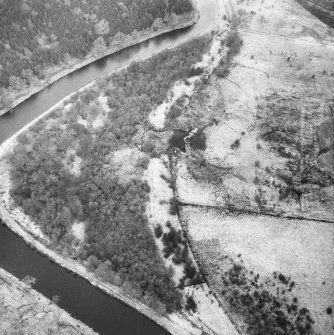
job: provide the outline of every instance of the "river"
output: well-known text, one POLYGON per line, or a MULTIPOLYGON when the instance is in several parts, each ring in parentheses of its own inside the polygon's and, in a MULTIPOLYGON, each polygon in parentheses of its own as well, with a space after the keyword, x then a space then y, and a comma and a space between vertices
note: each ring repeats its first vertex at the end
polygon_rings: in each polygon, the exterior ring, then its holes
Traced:
MULTIPOLYGON (((168 332, 135 310, 116 299, 111 298, 85 280, 73 275, 60 266, 51 262, 45 257, 33 250, 19 237, 0 223, 0 266, 20 279, 28 275, 35 277, 37 281, 34 288, 48 298, 56 295, 60 296, 60 306, 67 311, 75 318, 86 324, 102 335, 151 335, 168 334, 168 332)), ((217 24, 219 10, 216 0, 197 0, 201 18, 195 26, 175 32, 165 34, 101 59, 76 71, 57 81, 25 101, 8 113, 0 117, 0 144, 27 124, 61 100, 78 89, 118 68, 183 42, 188 39, 210 30, 217 24)))
POLYGON ((197 0, 200 13, 200 18, 196 25, 182 30, 167 33, 123 50, 94 62, 60 79, 38 93, 29 98, 9 112, 0 117, 0 144, 23 127, 64 98, 97 78, 101 78, 112 71, 165 49, 181 43, 190 38, 207 31, 216 25, 219 11, 216 0, 197 0))

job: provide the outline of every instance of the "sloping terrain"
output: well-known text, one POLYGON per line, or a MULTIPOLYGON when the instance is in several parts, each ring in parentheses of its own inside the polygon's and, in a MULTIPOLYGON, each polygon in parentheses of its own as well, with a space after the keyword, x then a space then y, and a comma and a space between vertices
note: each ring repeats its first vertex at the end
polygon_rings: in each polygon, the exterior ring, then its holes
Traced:
POLYGON ((334 27, 334 6, 333 1, 329 0, 297 0, 303 7, 310 11, 313 15, 317 17, 322 21, 332 27, 334 27))
POLYGON ((0 5, 0 115, 34 93, 70 72, 108 54, 160 34, 176 29, 188 26, 195 23, 198 17, 197 11, 190 0, 172 1, 111 1, 101 0, 90 2, 79 0, 43 1, 19 0, 20 1, 1 0, 0 5))
POLYGON ((264 4, 254 3, 245 9, 250 15, 240 30, 244 42, 240 54, 236 59, 230 74, 227 78, 212 77, 210 81, 210 96, 201 102, 211 114, 215 113, 218 123, 204 130, 207 139, 205 151, 202 155, 208 172, 199 175, 197 166, 188 154, 179 161, 178 186, 179 198, 181 202, 223 206, 233 209, 245 211, 334 221, 333 139, 333 97, 331 88, 334 83, 334 39, 330 30, 293 2, 281 2, 279 8, 268 1, 264 4), (188 181, 202 189, 206 197, 195 199, 193 190, 187 186, 188 181), (217 97, 223 98, 224 106, 217 106, 217 97))
POLYGON ((181 326, 180 333, 300 335, 333 333, 333 226, 334 219, 333 134, 334 32, 292 0, 233 1, 219 2, 222 14, 219 28, 211 34, 126 69, 80 91, 16 138, 16 145, 1 165, 9 183, 3 183, 2 203, 9 211, 11 206, 34 222, 50 248, 64 255, 79 257, 85 268, 161 314, 169 313, 169 319, 181 326))
POLYGON ((149 113, 165 100, 176 82, 186 83, 189 78, 196 78, 200 83, 201 77, 193 75, 195 65, 203 62, 204 66, 211 62, 212 36, 208 34, 111 74, 103 80, 95 82, 76 93, 3 145, 1 166, 3 179, 0 186, 4 220, 15 219, 30 233, 37 237, 50 249, 46 252, 66 267, 70 263, 72 268, 95 283, 121 298, 174 333, 199 334, 203 331, 210 334, 236 334, 233 326, 201 276, 177 217, 176 208, 173 204, 173 190, 170 185, 169 152, 169 139, 171 132, 156 132, 149 122, 149 113))
POLYGON ((334 224, 244 214, 236 215, 226 212, 201 208, 184 207, 182 217, 192 239, 193 247, 210 284, 222 298, 226 309, 244 332, 252 334, 312 334, 311 328, 317 334, 333 334, 333 318, 330 312, 333 307, 334 257, 333 249, 334 237, 334 224))
POLYGON ((193 96, 185 112, 189 115, 201 109, 216 120, 212 124, 208 123, 203 132, 206 142, 205 150, 199 151, 188 144, 175 165, 176 191, 181 209, 181 221, 191 243, 195 256, 211 288, 221 297, 224 306, 242 333, 254 334, 333 334, 333 256, 332 251, 334 235, 332 227, 334 222, 333 131, 334 44, 333 31, 293 1, 253 1, 249 2, 234 2, 225 7, 227 12, 233 11, 244 17, 239 29, 243 42, 240 53, 234 60, 234 64, 227 75, 219 71, 210 78, 199 99, 193 96))
POLYGON ((20 334, 25 335, 31 334, 42 335, 52 334, 67 335, 94 335, 96 333, 80 322, 74 319, 67 313, 59 308, 56 304, 57 296, 52 302, 31 288, 34 280, 30 277, 26 277, 24 281, 20 281, 5 271, 0 268, 0 333, 8 335, 20 334))

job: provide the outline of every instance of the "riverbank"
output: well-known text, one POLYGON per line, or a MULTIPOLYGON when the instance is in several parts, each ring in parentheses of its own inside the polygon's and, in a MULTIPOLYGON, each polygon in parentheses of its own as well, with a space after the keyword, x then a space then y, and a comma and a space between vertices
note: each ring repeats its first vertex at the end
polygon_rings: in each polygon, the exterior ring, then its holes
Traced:
POLYGON ((327 0, 316 1, 308 0, 297 0, 301 5, 320 20, 325 23, 334 28, 334 8, 332 2, 333 1, 327 0))
POLYGON ((53 75, 48 79, 43 80, 40 84, 32 88, 27 88, 22 94, 22 91, 10 93, 8 97, 16 101, 8 107, 0 110, 0 116, 5 114, 20 104, 24 101, 47 87, 62 78, 75 71, 86 66, 91 63, 127 48, 131 47, 158 36, 174 31, 183 29, 191 26, 197 23, 200 15, 196 1, 193 1, 193 12, 177 16, 176 22, 172 22, 170 25, 156 31, 149 29, 137 33, 138 36, 126 36, 131 39, 110 47, 109 47, 103 52, 98 55, 94 55, 92 52, 82 61, 78 63, 72 58, 68 64, 62 64, 66 68, 61 69, 62 65, 60 65, 53 75))
MULTIPOLYGON (((111 296, 117 298, 134 308, 154 321, 166 329, 173 334, 201 334, 201 328, 192 326, 192 322, 188 320, 180 314, 174 314, 170 317, 164 317, 159 315, 140 302, 136 301, 131 297, 123 293, 117 286, 107 285, 86 270, 86 268, 81 264, 72 260, 59 255, 54 251, 48 249, 46 245, 37 240, 39 238, 27 227, 24 229, 21 224, 21 218, 13 218, 13 214, 12 209, 8 206, 2 206, 0 209, 0 214, 10 229, 20 236, 30 245, 35 248, 44 255, 51 259, 58 264, 78 274, 89 281, 95 286, 98 287, 111 296)), ((70 98, 68 96, 55 106, 41 115, 36 119, 22 129, 3 144, 0 149, 2 155, 14 146, 17 136, 26 130, 38 121, 56 108, 58 108, 70 98)), ((87 89, 97 81, 93 81, 93 82, 81 89, 83 90, 87 89)), ((175 45, 169 49, 172 49, 178 45, 175 45)))
POLYGON ((39 241, 39 237, 32 234, 20 226, 15 220, 11 218, 10 213, 0 205, 0 217, 12 231, 21 237, 31 247, 35 249, 40 253, 61 266, 87 280, 94 286, 100 289, 111 297, 116 298, 146 316, 171 333, 176 335, 181 334, 193 334, 195 335, 200 334, 197 329, 190 330, 183 328, 182 330, 182 325, 167 317, 159 315, 142 303, 138 301, 121 291, 119 287, 109 284, 104 283, 93 274, 86 269, 82 264, 71 259, 61 256, 54 251, 46 247, 43 243, 39 241))
POLYGON ((81 322, 72 318, 71 315, 60 308, 50 300, 39 293, 28 284, 18 280, 17 278, 0 268, 0 296, 2 300, 0 303, 0 332, 12 331, 14 329, 23 331, 24 335, 32 332, 35 334, 45 334, 49 331, 56 331, 60 335, 98 335, 94 331, 81 322))

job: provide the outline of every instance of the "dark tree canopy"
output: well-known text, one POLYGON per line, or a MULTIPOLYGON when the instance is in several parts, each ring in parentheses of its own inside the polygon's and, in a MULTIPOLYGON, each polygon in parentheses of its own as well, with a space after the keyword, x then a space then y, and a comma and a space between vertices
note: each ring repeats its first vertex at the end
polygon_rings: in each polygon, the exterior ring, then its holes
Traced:
MULTIPOLYGON (((145 209, 150 190, 142 175, 150 158, 137 141, 139 129, 145 125, 148 115, 155 105, 161 103, 167 96, 169 90, 177 80, 185 80, 189 74, 190 68, 199 61, 211 43, 211 36, 206 36, 191 41, 175 49, 166 51, 143 62, 133 64, 126 69, 100 81, 95 88, 91 88, 71 98, 71 106, 67 111, 59 108, 47 117, 41 120, 18 138, 18 144, 9 159, 12 165, 11 176, 13 181, 11 194, 17 205, 36 222, 50 239, 53 247, 59 251, 71 255, 73 238, 71 227, 76 222, 86 222, 86 237, 81 247, 79 256, 88 268, 107 280, 121 287, 127 292, 161 312, 176 310, 180 305, 181 299, 170 274, 156 248, 154 234, 149 227, 145 209), (137 150, 141 156, 133 163, 137 175, 126 178, 119 174, 120 166, 113 162, 114 154, 123 150, 137 150), (101 91, 108 99, 109 111, 102 127, 95 129, 84 125, 79 120, 85 119, 88 124, 90 119, 102 113, 94 104, 101 91), (79 174, 73 174, 66 165, 68 160, 73 161, 77 156, 81 161, 79 174)), ((181 233, 172 231, 168 239, 179 246, 183 240, 181 233)), ((182 248, 176 256, 178 262, 186 262, 188 258, 188 248, 182 248)), ((187 267, 187 275, 192 279, 197 271, 190 262, 187 267)))

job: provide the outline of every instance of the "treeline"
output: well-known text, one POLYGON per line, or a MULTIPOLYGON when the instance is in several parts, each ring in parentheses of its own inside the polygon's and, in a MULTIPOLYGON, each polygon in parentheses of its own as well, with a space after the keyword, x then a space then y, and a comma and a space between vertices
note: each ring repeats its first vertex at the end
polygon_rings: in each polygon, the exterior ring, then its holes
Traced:
POLYGON ((163 233, 161 225, 157 225, 155 228, 155 235, 157 238, 161 238, 164 247, 162 251, 165 258, 167 258, 173 254, 172 260, 174 264, 178 265, 182 264, 183 268, 184 276, 180 280, 179 288, 183 288, 185 284, 190 285, 194 285, 204 282, 201 276, 193 262, 189 254, 189 249, 187 241, 183 235, 182 230, 176 230, 168 220, 166 225, 170 231, 163 233))
POLYGON ((162 22, 172 13, 181 14, 192 10, 192 6, 189 0, 125 0, 121 2, 117 0, 98 0, 94 1, 74 0, 61 0, 57 1, 45 0, 2 0, 0 6, 0 109, 8 103, 4 89, 19 90, 32 86, 40 79, 44 79, 45 70, 66 60, 69 56, 81 59, 94 49, 100 50, 115 42, 122 42, 125 36, 135 31, 140 31, 153 26, 157 20, 162 22))
POLYGON ((140 149, 148 147, 140 135, 140 130, 148 121, 148 115, 155 106, 164 100, 175 81, 186 79, 192 65, 197 63, 210 46, 211 35, 190 41, 177 49, 166 51, 141 63, 132 64, 129 68, 101 81, 98 86, 72 98, 72 106, 68 111, 59 109, 18 138, 19 143, 10 157, 12 185, 11 194, 17 205, 36 222, 51 240, 54 247, 65 254, 71 254, 71 246, 74 239, 70 229, 75 221, 86 222, 86 237, 79 256, 88 267, 106 280, 122 287, 125 291, 141 300, 161 313, 174 311, 180 307, 181 297, 172 280, 172 270, 165 268, 156 247, 154 238, 149 227, 145 212, 150 189, 142 177, 147 165, 150 152, 143 153, 141 158, 133 163, 140 176, 121 180, 117 174, 119 167, 113 163, 114 154, 126 148, 140 149), (97 129, 92 127, 92 120, 103 113, 102 109, 97 109, 94 102, 101 92, 107 95, 110 111, 104 115, 104 125, 97 129), (65 163, 70 149, 82 160, 78 176, 72 173, 65 163), (87 128, 82 124, 79 120, 87 121, 87 128))

